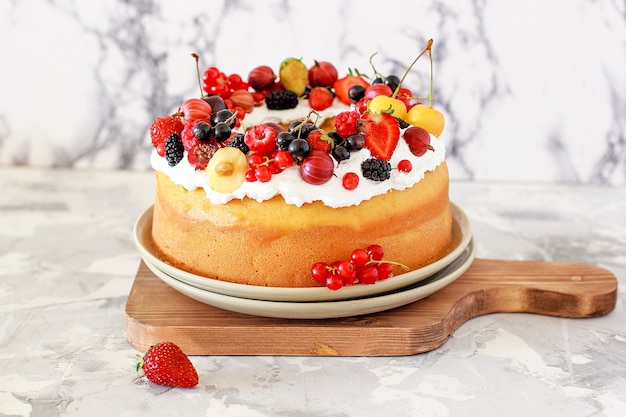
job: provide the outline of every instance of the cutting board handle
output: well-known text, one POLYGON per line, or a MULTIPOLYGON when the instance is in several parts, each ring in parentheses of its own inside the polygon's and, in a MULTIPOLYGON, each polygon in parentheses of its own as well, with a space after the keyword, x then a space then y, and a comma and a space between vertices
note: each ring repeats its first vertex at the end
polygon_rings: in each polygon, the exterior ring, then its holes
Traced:
MULTIPOLYGON (((597 266, 578 263, 475 259, 468 271, 461 278, 462 286, 449 286, 450 290, 465 290, 465 294, 458 294, 457 302, 464 304, 463 308, 468 308, 468 302, 475 314, 473 316, 498 312, 523 312, 574 318, 594 317, 606 314, 613 310, 616 304, 617 284, 616 277, 610 271, 597 266)), ((446 289, 435 295, 445 295, 446 289)))

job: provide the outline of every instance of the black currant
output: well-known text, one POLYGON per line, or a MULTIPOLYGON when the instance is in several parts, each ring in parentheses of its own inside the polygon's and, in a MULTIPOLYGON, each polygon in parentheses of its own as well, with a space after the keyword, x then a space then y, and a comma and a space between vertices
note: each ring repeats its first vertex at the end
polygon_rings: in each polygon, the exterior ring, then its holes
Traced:
POLYGON ((226 140, 230 137, 232 130, 230 126, 225 122, 217 122, 219 123, 215 124, 214 131, 215 140, 218 142, 222 142, 226 140))
POLYGON ((215 113, 215 114, 212 121, 214 125, 216 125, 221 122, 228 122, 228 124, 231 128, 231 129, 235 127, 236 123, 236 117, 233 117, 233 113, 231 110, 227 109, 222 109, 215 113))
POLYGON ((300 138, 296 138, 289 144, 288 148, 288 152, 296 159, 300 159, 306 156, 310 151, 310 146, 308 142, 304 139, 300 138))
POLYGON ((289 146, 289 145, 294 139, 294 137, 292 133, 285 131, 278 133, 276 140, 277 147, 281 150, 287 150, 289 146))
POLYGON ((214 130, 212 126, 207 122, 202 121, 195 124, 192 130, 194 137, 198 140, 202 142, 207 142, 211 140, 214 135, 214 130))
POLYGON ((357 151, 362 149, 365 145, 365 139, 363 135, 359 134, 353 134, 346 139, 347 144, 347 148, 352 151, 357 151))
POLYGON ((392 91, 396 91, 395 90, 400 83, 400 81, 401 81, 399 77, 395 75, 390 75, 385 78, 384 83, 385 84, 390 87, 392 91))
POLYGON ((360 100, 364 97, 366 88, 362 85, 358 84, 350 87, 348 91, 349 98, 354 102, 356 102, 360 100))
POLYGON ((332 154, 332 156, 339 162, 350 158, 350 152, 344 146, 340 145, 333 147, 332 154))

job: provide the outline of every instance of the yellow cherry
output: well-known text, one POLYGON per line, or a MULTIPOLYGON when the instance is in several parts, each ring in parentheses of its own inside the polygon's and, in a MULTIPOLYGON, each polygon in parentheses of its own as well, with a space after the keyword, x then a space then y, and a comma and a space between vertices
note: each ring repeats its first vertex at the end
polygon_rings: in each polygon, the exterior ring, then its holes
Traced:
POLYGON ((417 104, 408 111, 406 118, 406 122, 412 125, 422 127, 431 134, 437 137, 441 135, 445 125, 445 119, 442 113, 431 107, 421 104, 417 104))
POLYGON ((210 160, 205 170, 209 187, 218 192, 225 193, 229 193, 239 188, 244 183, 247 170, 248 170, 248 163, 245 155, 238 148, 232 147, 225 147, 217 150, 210 160))
POLYGON ((380 114, 381 113, 387 113, 397 118, 405 120, 407 116, 407 111, 406 106, 401 100, 394 98, 382 95, 378 95, 370 100, 367 106, 368 110, 374 113, 380 114))

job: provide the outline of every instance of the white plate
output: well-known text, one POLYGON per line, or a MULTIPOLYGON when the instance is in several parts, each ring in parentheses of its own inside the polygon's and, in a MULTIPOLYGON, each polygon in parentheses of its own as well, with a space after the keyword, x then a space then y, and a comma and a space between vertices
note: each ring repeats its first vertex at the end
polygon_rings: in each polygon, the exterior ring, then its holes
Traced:
POLYGON ((403 306, 427 297, 453 282, 467 270, 475 258, 475 247, 473 239, 457 259, 432 276, 406 288, 379 295, 357 299, 333 301, 299 302, 269 301, 235 297, 209 291, 195 287, 171 277, 153 265, 147 264, 157 277, 176 290, 189 297, 205 304, 230 311, 257 316, 290 319, 322 319, 357 316, 380 312, 403 306))
POLYGON ((411 285, 429 277, 445 267, 457 258, 468 246, 472 236, 469 220, 463 211, 456 205, 451 202, 451 209, 453 220, 453 239, 451 247, 447 255, 437 261, 422 268, 398 275, 371 285, 359 285, 347 286, 335 291, 330 290, 325 287, 294 288, 257 286, 227 282, 197 275, 176 268, 161 259, 152 244, 151 236, 153 212, 153 207, 148 208, 137 220, 134 227, 134 237, 135 243, 145 262, 154 266, 173 278, 200 289, 240 298, 246 298, 270 301, 283 301, 298 302, 344 300, 365 297, 388 292, 411 285))

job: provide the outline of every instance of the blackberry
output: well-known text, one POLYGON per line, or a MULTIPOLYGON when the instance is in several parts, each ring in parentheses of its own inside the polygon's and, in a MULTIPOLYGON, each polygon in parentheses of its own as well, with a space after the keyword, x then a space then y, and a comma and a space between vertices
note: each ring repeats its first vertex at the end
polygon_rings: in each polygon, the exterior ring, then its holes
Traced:
POLYGON ((183 158, 184 154, 184 148, 182 140, 178 134, 173 133, 166 139, 165 148, 165 158, 170 166, 174 166, 178 164, 183 158))
POLYGON ((411 125, 404 120, 400 118, 396 117, 397 122, 398 121, 400 129, 404 129, 410 126, 411 125))
POLYGON ((229 140, 228 146, 237 148, 246 155, 250 150, 244 139, 244 134, 239 133, 233 136, 230 141, 229 140))
POLYGON ((390 178, 391 166, 389 162, 385 161, 375 158, 370 158, 362 162, 361 167, 362 172, 364 177, 371 180, 376 181, 382 181, 386 180, 390 178))
POLYGON ((288 90, 277 90, 269 93, 265 98, 265 102, 268 109, 275 110, 281 110, 295 108, 298 103, 298 97, 296 93, 288 90))

